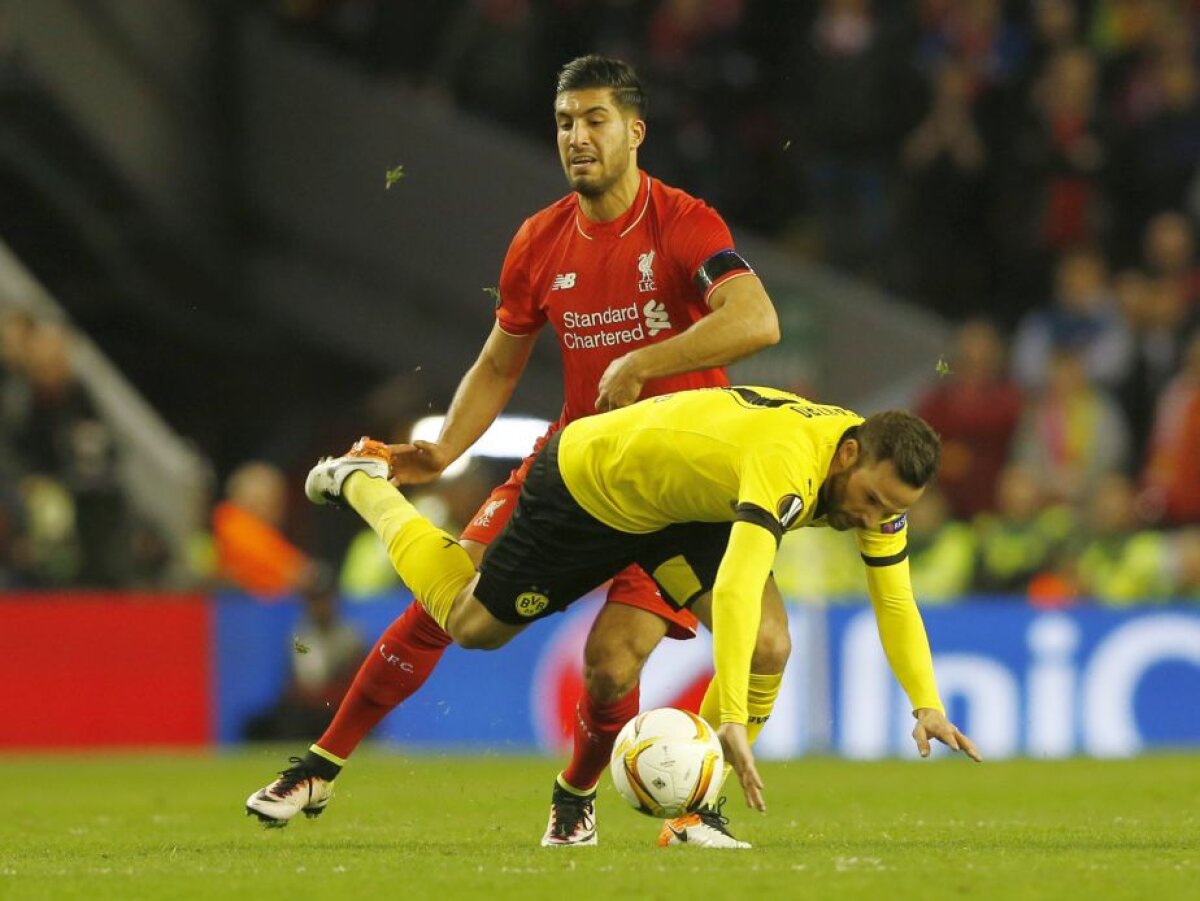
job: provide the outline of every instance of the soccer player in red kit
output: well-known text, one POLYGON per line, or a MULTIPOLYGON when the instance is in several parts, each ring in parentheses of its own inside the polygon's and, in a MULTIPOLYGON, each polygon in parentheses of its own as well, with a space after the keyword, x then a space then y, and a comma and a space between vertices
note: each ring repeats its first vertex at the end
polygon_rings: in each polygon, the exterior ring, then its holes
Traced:
MULTIPOLYGON (((645 97, 633 68, 617 60, 587 55, 569 63, 560 71, 555 102, 559 156, 573 192, 527 219, 514 237, 503 265, 495 324, 479 356, 458 387, 437 442, 394 446, 393 473, 405 485, 431 481, 476 441, 506 405, 525 368, 540 329, 548 322, 557 336, 564 367, 564 408, 547 436, 574 419, 629 404, 643 397, 729 383, 722 367, 779 340, 777 314, 759 279, 733 248, 732 236, 720 216, 703 202, 652 178, 637 167, 637 151, 645 136, 645 97)), ((585 693, 578 706, 572 759, 555 783, 544 846, 596 844, 594 789, 607 763, 617 731, 639 711, 638 682, 644 661, 665 635, 686 639, 695 634, 695 617, 664 602, 650 576, 635 566, 614 578, 585 648, 585 693)), ((451 640, 416 602, 387 629, 364 664, 326 733, 280 778, 248 799, 247 810, 269 824, 281 825, 301 811, 313 817, 325 809, 333 781, 353 749, 384 716, 421 686, 451 640)), ((750 739, 760 731, 776 699, 790 647, 782 601, 772 580, 764 594, 762 620, 750 678, 750 739)), ((462 544, 477 562, 508 520, 533 458, 533 454, 488 498, 462 535, 462 544)), ((731 836, 719 808, 665 824, 659 843, 720 847, 749 847, 731 836)), ((700 709, 717 710, 714 686, 700 709)))

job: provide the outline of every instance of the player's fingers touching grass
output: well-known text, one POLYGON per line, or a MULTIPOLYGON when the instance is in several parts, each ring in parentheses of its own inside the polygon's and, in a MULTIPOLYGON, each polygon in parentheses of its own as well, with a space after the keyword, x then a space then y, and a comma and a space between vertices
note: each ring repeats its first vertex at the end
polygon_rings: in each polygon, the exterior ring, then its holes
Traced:
POLYGON ((739 778, 748 807, 763 812, 767 810, 763 791, 764 785, 752 762, 743 769, 739 778))
POLYGON ((951 722, 945 716, 941 711, 930 709, 920 709, 915 712, 917 722, 912 734, 921 757, 928 757, 931 750, 930 738, 936 739, 955 751, 961 751, 977 762, 982 762, 982 757, 974 743, 951 722))
POLYGON ((969 757, 976 762, 982 762, 982 756, 975 744, 963 733, 956 729, 956 735, 960 748, 969 757))

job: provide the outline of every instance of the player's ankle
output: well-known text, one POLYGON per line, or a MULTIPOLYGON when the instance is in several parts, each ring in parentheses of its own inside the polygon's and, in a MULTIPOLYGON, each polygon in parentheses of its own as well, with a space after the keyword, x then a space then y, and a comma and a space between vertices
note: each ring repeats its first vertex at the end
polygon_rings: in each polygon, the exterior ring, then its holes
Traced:
POLYGON ((334 781, 340 773, 342 766, 310 749, 303 758, 304 764, 313 774, 328 782, 334 781))

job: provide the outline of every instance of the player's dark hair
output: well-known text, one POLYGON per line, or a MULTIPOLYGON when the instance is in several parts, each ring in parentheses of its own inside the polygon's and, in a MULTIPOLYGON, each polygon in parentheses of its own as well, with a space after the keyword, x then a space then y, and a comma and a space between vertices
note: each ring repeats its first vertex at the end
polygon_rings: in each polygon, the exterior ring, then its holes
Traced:
POLYGON ((924 488, 936 474, 940 457, 941 443, 939 436, 923 419, 907 411, 891 410, 872 415, 859 425, 854 436, 859 443, 863 459, 874 462, 891 461, 899 478, 911 488, 924 488))
POLYGON ((559 72, 557 81, 556 96, 566 91, 600 88, 611 88, 616 104, 624 109, 633 111, 639 119, 644 119, 648 108, 647 98, 638 75, 632 66, 620 60, 593 54, 579 57, 565 64, 559 72))

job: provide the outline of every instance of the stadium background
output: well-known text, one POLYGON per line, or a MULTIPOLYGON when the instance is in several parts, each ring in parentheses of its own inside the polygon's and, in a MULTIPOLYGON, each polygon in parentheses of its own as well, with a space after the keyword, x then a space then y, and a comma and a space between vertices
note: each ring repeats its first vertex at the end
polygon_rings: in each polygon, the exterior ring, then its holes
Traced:
MULTIPOLYGON (((609 51, 639 65, 652 95, 645 169, 708 200, 725 215, 781 311, 785 343, 734 371, 739 380, 782 385, 862 410, 944 401, 960 417, 938 424, 954 441, 942 500, 913 515, 914 571, 952 713, 992 756, 1120 755, 1200 742, 1200 470, 1200 364, 1192 335, 1200 299, 1195 233, 1200 207, 1200 95, 1196 3, 1114 0, 1079 3, 686 2, 485 0, 452 3, 9 0, 0 4, 0 303, 5 322, 0 445, 0 665, 17 705, 1 745, 19 748, 234 744, 321 653, 303 611, 335 588, 346 624, 368 641, 404 602, 350 517, 312 514, 297 490, 311 460, 366 432, 400 438, 422 414, 441 411, 491 323, 490 295, 507 241, 523 216, 563 193, 548 113, 554 68, 580 51, 609 51), (993 321, 1003 364, 978 384, 967 378, 994 352, 972 324, 979 314, 993 321), (961 396, 998 421, 963 422, 961 396), (264 546, 288 566, 260 567, 264 546)), ((887 680, 844 549, 820 536, 796 536, 780 566, 799 650, 763 750, 778 757, 828 749, 854 758, 905 754, 903 703, 887 680)), ((486 662, 455 652, 425 691, 381 730, 402 745, 557 749, 576 674, 586 604, 486 662)), ((693 696, 706 674, 706 645, 696 642, 660 649, 647 677, 647 699, 677 704, 693 696)), ((421 500, 449 525, 461 522, 510 461, 481 459, 421 500)), ((511 410, 551 418, 558 398, 557 361, 544 340, 511 410)))

